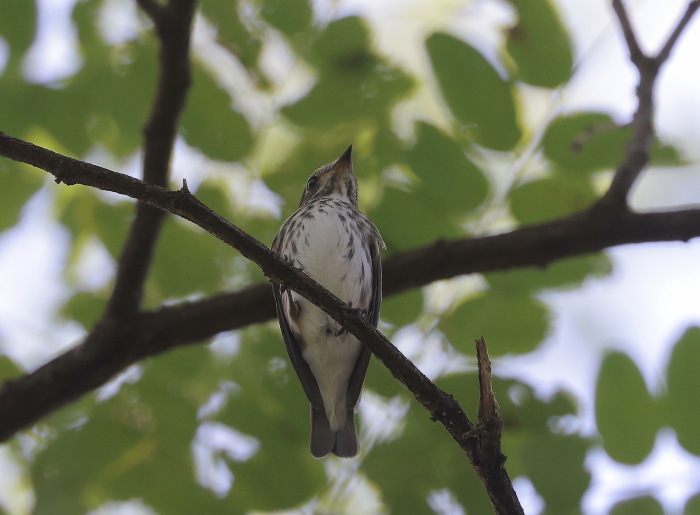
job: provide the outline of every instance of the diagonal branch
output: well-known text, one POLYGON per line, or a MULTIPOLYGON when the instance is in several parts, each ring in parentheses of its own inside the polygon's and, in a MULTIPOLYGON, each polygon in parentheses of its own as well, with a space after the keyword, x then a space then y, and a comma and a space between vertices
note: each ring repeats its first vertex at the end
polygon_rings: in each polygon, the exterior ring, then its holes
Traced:
POLYGON ((501 441, 503 421, 498 413, 496 400, 492 382, 491 364, 485 339, 481 337, 475 340, 476 348, 480 395, 478 417, 479 425, 466 436, 475 440, 476 446, 477 461, 473 463, 480 476, 488 478, 492 488, 487 490, 491 492, 498 492, 498 496, 491 496, 491 500, 496 512, 515 515, 524 513, 510 481, 504 466, 506 459, 502 452, 501 441))
MULTIPOLYGON (((6 383, 0 391, 0 440, 6 439, 52 411, 103 384, 126 366, 179 345, 190 344, 217 332, 268 318, 272 314, 269 287, 250 288, 246 294, 230 294, 180 306, 164 307, 152 313, 136 313, 126 318, 103 317, 83 343, 29 374, 6 383), (253 310, 247 321, 231 304, 242 304, 253 310), (269 314, 256 308, 270 302, 269 314), (257 302, 249 302, 254 295, 257 302)), ((86 185, 127 195, 191 221, 233 247, 260 266, 266 275, 303 295, 326 311, 371 348, 373 352, 451 434, 473 463, 478 463, 489 440, 472 438, 474 426, 453 398, 435 386, 380 333, 353 310, 299 271, 290 267, 263 245, 198 202, 187 190, 173 191, 55 153, 0 133, 0 154, 44 169, 55 175, 57 182, 86 185)), ((542 265, 559 258, 589 252, 617 244, 658 239, 686 239, 700 234, 700 210, 672 213, 639 214, 624 212, 602 217, 600 211, 588 210, 568 218, 495 236, 438 243, 414 251, 396 255, 385 262, 387 292, 396 292, 461 273, 495 270, 527 265, 542 265)), ((511 484, 502 466, 489 467, 474 466, 490 494, 511 484)), ((506 507, 502 513, 517 513, 517 498, 512 491, 497 498, 506 507)))
POLYGON ((645 56, 638 42, 637 37, 625 8, 621 0, 613 0, 612 6, 618 19, 627 45, 630 52, 630 57, 631 61, 639 66, 645 56))
POLYGON ((633 135, 628 143, 625 156, 618 166, 609 189, 597 204, 604 208, 627 209, 629 193, 644 167, 649 163, 649 155, 654 136, 653 118, 654 114, 654 91, 659 70, 668 59, 681 34, 700 6, 700 1, 696 0, 689 2, 685 12, 657 55, 653 57, 646 55, 641 49, 622 0, 613 0, 612 5, 617 16, 630 53, 630 59, 639 72, 639 82, 637 88, 638 106, 632 121, 633 135))
POLYGON ((155 20, 161 16, 162 16, 163 7, 155 0, 136 0, 136 2, 141 9, 153 20, 155 20))
MULTIPOLYGON (((292 267, 262 244, 209 209, 189 193, 186 183, 180 191, 170 191, 155 185, 141 183, 136 185, 148 191, 150 196, 140 195, 146 201, 196 223, 255 262, 269 278, 299 293, 325 311, 371 349, 377 357, 429 412, 434 420, 441 422, 474 464, 485 456, 479 453, 480 441, 464 435, 470 435, 475 428, 456 400, 433 383, 354 308, 349 306, 297 269, 292 267)), ((147 315, 135 315, 126 320, 117 320, 107 317, 101 320, 83 344, 71 350, 27 377, 43 403, 54 408, 86 391, 96 387, 102 375, 109 376, 121 369, 131 360, 137 360, 146 356, 144 348, 133 343, 154 332, 152 328, 146 329, 147 315), (54 374, 61 369, 65 397, 56 396, 59 384, 54 374), (78 364, 85 373, 76 377, 65 372, 74 364, 78 364)), ((34 421, 29 412, 26 396, 22 394, 23 379, 9 381, 0 392, 0 413, 8 413, 0 430, 0 437, 10 437, 10 429, 13 419, 25 425, 34 421)), ((522 513, 511 483, 503 467, 498 467, 501 473, 495 475, 492 468, 474 467, 491 496, 497 498, 504 509, 501 513, 522 513), (500 499, 500 491, 509 488, 506 500, 500 499)), ((72 173, 64 171, 61 180, 69 184, 76 181, 72 173)), ((124 176, 122 180, 132 183, 137 180, 124 176)))
MULTIPOLYGON (((144 131, 143 177, 145 181, 162 186, 167 185, 169 167, 177 128, 177 122, 182 111, 190 81, 189 49, 191 28, 195 4, 194 0, 172 0, 165 7, 151 0, 139 0, 139 4, 153 20, 160 42, 160 71, 157 91, 151 114, 144 131)), ((143 203, 137 203, 135 217, 118 263, 115 284, 104 316, 119 316, 136 311, 141 301, 145 281, 152 259, 160 230, 165 216, 163 212, 143 203)))
POLYGON ((668 59, 672 50, 680 36, 697 11, 700 7, 700 0, 691 0, 686 10, 659 53, 657 55, 655 59, 663 63, 668 59))
MULTIPOLYGON (((177 346, 194 343, 220 331, 267 319, 272 315, 271 297, 268 286, 258 286, 243 292, 218 296, 201 301, 166 307, 154 312, 135 314, 124 320, 102 319, 83 343, 30 374, 7 383, 0 391, 0 440, 6 439, 52 411, 104 383, 126 366, 177 346)), ((201 204, 185 190, 173 191, 52 152, 0 133, 0 154, 47 170, 60 182, 86 185, 123 194, 186 218, 238 250, 261 267, 266 275, 309 298, 366 343, 391 371, 450 433, 471 458, 479 441, 469 436, 474 428, 454 399, 434 386, 379 333, 353 310, 294 268, 290 268, 266 247, 201 204)), ((385 292, 391 294, 457 274, 545 264, 560 258, 590 252, 625 243, 679 239, 684 240, 700 235, 700 210, 639 214, 626 211, 604 215, 598 210, 592 209, 561 220, 524 228, 505 234, 481 238, 445 241, 390 257, 385 263, 385 292)), ((507 485, 502 477, 497 481, 490 475, 494 471, 489 467, 489 481, 507 485)))
MULTIPOLYGON (((494 505, 501 514, 521 512, 504 467, 496 459, 486 475, 479 466, 480 438, 473 438, 475 427, 452 397, 435 386, 381 334, 355 311, 296 269, 289 267, 266 247, 201 204, 186 189, 171 191, 164 189, 176 122, 183 103, 167 104, 167 92, 159 89, 153 114, 146 131, 145 182, 57 154, 0 133, 0 154, 45 169, 65 184, 82 184, 127 195, 140 201, 139 210, 152 206, 192 221, 254 261, 268 277, 289 287, 319 306, 371 348, 374 353, 434 417, 441 422, 471 460, 491 496, 497 484, 510 485, 510 495, 499 495, 494 505), (148 166, 149 147, 155 160, 148 166), (173 108, 169 112, 160 111, 164 104, 173 108)), ((389 258, 386 263, 385 288, 392 293, 462 273, 503 269, 515 266, 542 265, 559 258, 589 252, 624 243, 688 238, 700 235, 700 209, 674 213, 633 214, 625 208, 629 190, 647 162, 652 135, 652 93, 657 73, 699 3, 694 1, 657 58, 634 57, 640 73, 639 104, 634 120, 635 130, 626 154, 605 197, 593 208, 556 221, 485 238, 444 242, 389 258), (416 264, 428 264, 423 274, 413 273, 416 264), (619 209, 602 210, 603 205, 619 209)), ((121 271, 119 277, 126 277, 121 294, 115 291, 110 308, 83 343, 27 375, 6 383, 0 391, 0 439, 4 440, 64 404, 101 385, 121 369, 146 357, 206 336, 205 330, 188 330, 182 319, 197 320, 242 298, 240 292, 143 314, 137 310, 153 247, 129 250, 130 236, 123 262, 129 264, 128 256, 146 262, 132 274, 121 271)), ((139 0, 152 15, 162 42, 163 70, 170 65, 181 82, 182 102, 190 80, 186 56, 193 2, 172 0, 165 8, 149 0, 139 0), (185 43, 171 41, 172 47, 186 52, 172 62, 166 62, 166 43, 175 20, 186 23, 185 43)), ((616 9, 623 13, 621 20, 632 55, 640 49, 620 1, 613 0, 616 9)), ((163 214, 154 216, 156 223, 144 224, 144 235, 155 241, 163 214)), ((210 318, 206 330, 215 332, 228 328, 222 317, 210 318)), ((260 287, 248 290, 245 296, 256 294, 260 303, 270 302, 260 287)), ((263 312, 250 317, 248 323, 268 317, 263 312)), ((247 323, 245 318, 237 317, 236 323, 247 323)))

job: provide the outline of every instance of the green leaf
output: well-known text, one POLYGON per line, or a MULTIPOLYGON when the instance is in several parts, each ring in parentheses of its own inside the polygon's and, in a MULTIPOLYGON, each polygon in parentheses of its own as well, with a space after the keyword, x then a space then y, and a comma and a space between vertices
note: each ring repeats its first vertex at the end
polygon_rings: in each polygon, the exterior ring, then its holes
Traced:
MULTIPOLYGON (((73 15, 79 30, 83 65, 76 74, 63 82, 60 87, 49 87, 27 84, 19 77, 4 78, 0 83, 0 107, 5 125, 3 130, 19 137, 26 137, 27 132, 39 128, 49 133, 62 147, 55 150, 81 157, 97 142, 119 157, 130 155, 137 149, 141 141, 141 132, 154 95, 156 72, 156 46, 153 36, 144 36, 143 40, 133 41, 116 48, 107 46, 96 28, 97 11, 101 2, 77 2, 73 15), (30 118, 25 115, 29 112, 33 113, 30 118)), ((34 2, 15 2, 29 4, 34 2)))
POLYGON ((260 78, 257 67, 257 63, 262 47, 262 37, 249 29, 246 23, 241 20, 239 0, 229 1, 207 1, 200 4, 203 13, 217 30, 217 40, 242 62, 250 73, 260 78))
POLYGON ((639 370, 627 355, 620 353, 612 353, 607 356, 603 362, 598 379, 596 393, 596 422, 606 451, 613 459, 622 463, 633 464, 641 463, 652 450, 660 422, 656 405, 649 393, 639 370))
POLYGON ((417 130, 417 142, 407 155, 407 161, 416 175, 421 179, 421 185, 438 210, 453 214, 463 214, 482 203, 489 191, 489 183, 481 172, 466 156, 458 144, 433 126, 425 123, 419 123, 417 130))
POLYGON ((397 326, 405 325, 413 322, 420 316, 423 306, 423 297, 422 293, 418 288, 407 292, 389 297, 383 300, 381 308, 381 319, 389 322, 397 326))
POLYGON ((537 86, 552 88, 556 87, 568 80, 571 75, 573 58, 568 34, 553 4, 548 0, 509 0, 517 12, 519 22, 508 31, 506 49, 514 63, 516 79, 537 86))
POLYGON ((526 183, 512 191, 510 197, 512 214, 523 224, 534 224, 562 217, 586 208, 595 200, 596 196, 587 178, 576 176, 564 176, 560 176, 542 179, 526 183))
POLYGON ((189 144, 199 149, 210 158, 225 161, 233 161, 240 160, 250 148, 252 140, 249 126, 243 115, 233 110, 231 97, 199 66, 195 66, 193 74, 193 86, 189 94, 187 106, 182 116, 181 125, 185 138, 189 144))
POLYGON ((364 384, 364 388, 368 388, 372 391, 387 398, 392 398, 396 396, 406 396, 407 394, 405 387, 397 381, 383 364, 373 357, 370 361, 364 384))
MULTIPOLYGON (((630 127, 618 125, 608 114, 591 112, 581 112, 558 117, 550 123, 543 138, 543 148, 545 156, 556 164, 561 172, 588 173, 616 168, 623 157, 628 142, 632 135, 630 127)), ((650 154, 652 164, 663 165, 678 165, 684 163, 676 149, 665 145, 655 139, 650 154)))
POLYGON ((507 150, 515 146, 521 135, 517 120, 512 88, 478 51, 463 41, 446 34, 436 33, 427 38, 426 44, 434 71, 448 106, 459 121, 472 131, 474 140, 481 145, 498 150, 507 150))
POLYGON ((214 293, 220 289, 226 259, 235 257, 235 251, 211 235, 195 228, 191 224, 167 218, 162 230, 148 283, 150 287, 146 289, 152 296, 148 302, 160 301, 156 296, 161 295, 165 298, 182 297, 196 293, 214 293))
POLYGON ((68 200, 59 215, 59 219, 71 232, 76 240, 92 235, 98 236, 109 252, 115 259, 119 257, 131 222, 134 216, 134 203, 130 201, 119 202, 112 204, 106 203, 93 190, 85 188, 77 191, 65 192, 64 196, 68 200))
POLYGON ((301 32, 309 28, 312 22, 313 14, 310 4, 307 0, 265 0, 260 11, 262 18, 279 30, 284 33, 291 36, 301 32))
POLYGON ((511 353, 520 354, 533 351, 545 337, 548 326, 547 309, 542 303, 526 295, 511 295, 494 292, 488 292, 464 303, 447 316, 442 318, 438 327, 444 332, 451 343, 464 352, 464 345, 481 336, 485 337, 489 345, 489 353, 493 357, 511 353), (509 321, 504 324, 504 316, 509 321))
POLYGON ((382 64, 371 58, 372 64, 364 64, 365 57, 357 57, 363 62, 350 66, 345 77, 339 76, 325 75, 309 94, 294 104, 282 109, 282 113, 291 121, 298 126, 315 131, 336 130, 346 124, 354 124, 378 122, 389 113, 394 104, 408 92, 413 85, 412 79, 397 68, 382 64))
POLYGON ((698 431, 700 424, 700 413, 697 408, 697 394, 700 390, 700 378, 698 374, 700 367, 700 328, 696 327, 688 328, 675 345, 668 367, 667 376, 668 392, 663 402, 669 422, 675 430, 680 444, 689 452, 700 456, 700 435, 698 431))
MULTIPOLYGON (((560 417, 574 415, 576 411, 576 404, 570 396, 560 393, 546 402, 537 398, 530 387, 516 381, 494 378, 493 382, 499 413, 503 420, 502 451, 507 456, 506 467, 510 476, 527 475, 545 501, 548 513, 577 513, 581 497, 588 487, 591 476, 585 471, 584 460, 591 442, 578 436, 553 433, 552 429, 560 417)), ((476 374, 457 374, 441 378, 436 382, 442 389, 455 395, 465 412, 472 420, 476 419, 478 408, 478 383, 476 374)), ((468 500, 464 504, 470 513, 489 513, 493 508, 473 509, 468 500)))
MULTIPOLYGON (((96 197, 93 206, 92 219, 95 223, 96 233, 109 252, 113 257, 118 258, 121 254, 123 246, 126 240, 130 225, 135 215, 135 204, 131 201, 125 201, 112 204, 108 204, 96 197)), ((79 225, 82 220, 78 220, 74 222, 79 225)))
POLYGON ((391 187, 386 187, 380 204, 368 214, 381 231, 383 239, 392 252, 427 244, 438 238, 449 238, 465 235, 459 225, 446 218, 443 213, 435 209, 434 203, 419 192, 410 193, 391 187))
POLYGON ((8 357, 0 354, 0 386, 6 381, 14 378, 22 374, 22 369, 17 365, 8 357))
MULTIPOLYGON (((661 515, 665 512, 658 500, 650 496, 646 496, 642 497, 638 497, 619 502, 614 505, 610 511, 610 515, 653 515, 657 514, 661 515)), ((693 513, 695 512, 686 511, 684 513, 693 513)))
POLYGON ((583 172, 587 173, 612 168, 622 159, 625 145, 630 135, 630 131, 619 127, 608 114, 583 112, 561 116, 553 120, 547 129, 543 138, 543 149, 546 157, 556 163, 559 169, 569 172, 583 172))
POLYGON ((68 87, 50 93, 59 97, 46 105, 59 110, 54 114, 50 109, 45 123, 48 129, 63 142, 65 136, 62 132, 62 127, 68 124, 76 139, 69 143, 78 156, 84 154, 83 144, 87 148, 98 142, 120 158, 130 156, 140 147, 143 127, 151 110, 151 105, 155 96, 158 55, 156 40, 152 34, 146 33, 139 39, 128 42, 115 48, 106 44, 97 26, 100 2, 79 2, 73 12, 81 37, 81 47, 84 63, 76 75, 69 80, 68 87))
POLYGON ((306 56, 310 63, 319 69, 322 73, 333 72, 340 74, 345 78, 361 76, 372 72, 372 67, 377 58, 371 51, 369 41, 369 32, 364 20, 356 16, 349 16, 331 22, 319 36, 309 50, 306 56))
MULTIPOLYGON (((576 513, 579 509, 581 497, 590 484, 590 474, 585 470, 584 461, 590 444, 589 440, 574 434, 567 435, 554 432, 560 418, 577 414, 576 402, 569 396, 560 392, 547 401, 538 399, 530 387, 517 381, 495 378, 493 382, 499 413, 503 420, 502 450, 507 458, 506 467, 511 477, 525 475, 532 480, 533 484, 546 503, 547 513, 576 513)), ((439 378, 438 385, 445 390, 455 394, 466 413, 474 420, 478 411, 478 387, 475 374, 459 374, 445 378, 439 378)), ((483 513, 476 509, 473 513, 483 513)))
POLYGON ((537 491, 545 500, 547 513, 577 513, 580 509, 581 498, 588 487, 590 480, 590 475, 586 470, 584 463, 588 447, 587 442, 579 438, 565 435, 537 434, 531 437, 524 446, 521 459, 527 475, 531 480, 537 491))
POLYGON ((535 267, 521 268, 489 273, 485 276, 492 290, 507 294, 519 294, 537 292, 547 289, 560 288, 573 288, 580 284, 586 277, 603 277, 611 273, 612 267, 609 257, 603 253, 593 255, 580 256, 559 260, 549 264, 545 267, 535 267))
POLYGON ((0 191, 0 232, 12 226, 18 222, 21 210, 26 202, 41 186, 44 178, 33 168, 23 164, 3 159, 0 162, 0 181, 3 185, 0 191))
POLYGON ((34 39, 37 23, 37 6, 35 1, 11 0, 3 3, 0 19, 0 40, 5 40, 9 48, 9 59, 4 75, 19 76, 21 60, 34 39))
MULTIPOLYGON (((223 186, 211 180, 205 180, 197 189, 195 194, 198 200, 204 204, 210 209, 225 218, 232 219, 234 212, 232 208, 232 200, 227 194, 223 186)), ((240 222, 236 220, 237 225, 240 222)))
POLYGON ((378 125, 388 116, 394 104, 413 87, 413 79, 401 70, 374 54, 369 45, 368 31, 362 19, 357 17, 347 17, 330 23, 305 56, 319 71, 319 81, 307 95, 294 104, 282 109, 282 113, 295 124, 313 131, 323 137, 328 130, 341 130, 345 124, 373 122, 378 125))
POLYGON ((325 484, 323 463, 313 458, 309 450, 309 404, 287 357, 284 344, 278 328, 256 327, 244 331, 245 339, 240 351, 228 368, 230 375, 240 388, 217 417, 220 421, 260 440, 261 444, 260 450, 247 462, 230 464, 236 478, 230 498, 231 513, 240 513, 253 510, 277 510, 300 504, 306 501, 325 484), (259 487, 271 484, 277 485, 272 489, 259 487))
POLYGON ((37 497, 36 513, 83 513, 111 500, 128 500, 136 494, 159 513, 196 512, 201 508, 208 513, 221 512, 221 501, 194 481, 190 444, 197 429, 197 408, 216 384, 216 362, 204 347, 191 347, 161 356, 145 364, 143 378, 136 384, 124 384, 117 395, 95 406, 89 415, 68 428, 55 428, 55 436, 39 454, 32 469, 32 478, 37 497))
POLYGON ((700 514, 700 494, 696 494, 687 501, 683 512, 688 515, 695 515, 700 514))
POLYGON ((464 454, 460 452, 454 441, 441 424, 430 421, 429 416, 422 407, 413 405, 407 417, 405 428, 399 438, 375 447, 365 458, 362 471, 380 488, 389 512, 394 513, 426 514, 435 513, 426 502, 431 491, 448 489, 465 509, 469 513, 488 513, 493 510, 481 483, 477 478, 464 454), (397 464, 401 464, 399 468, 407 473, 397 473, 397 464))
POLYGON ((61 315, 66 318, 77 321, 82 324, 84 328, 90 330, 102 315, 106 306, 106 299, 98 296, 92 293, 84 292, 78 292, 69 299, 63 306, 61 310, 61 315))

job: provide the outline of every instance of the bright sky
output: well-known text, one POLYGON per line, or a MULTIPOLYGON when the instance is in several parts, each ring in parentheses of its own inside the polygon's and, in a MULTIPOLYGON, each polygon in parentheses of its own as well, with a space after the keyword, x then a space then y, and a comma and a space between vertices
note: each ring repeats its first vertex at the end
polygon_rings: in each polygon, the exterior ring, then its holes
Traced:
MULTIPOLYGON (((544 346, 532 355, 497 364, 497 371, 527 378, 544 395, 563 387, 583 399, 581 427, 588 432, 593 427, 592 395, 596 369, 604 349, 623 349, 633 356, 652 390, 661 388, 669 347, 690 323, 700 324, 700 304, 697 300, 700 289, 700 241, 629 246, 609 251, 616 268, 609 278, 586 281, 581 289, 569 292, 548 292, 541 297, 553 308, 553 329, 544 346)), ((52 222, 45 190, 24 209, 22 222, 15 228, 0 235, 0 348, 26 367, 34 367, 79 338, 83 331, 73 324, 55 321, 55 306, 67 295, 60 279, 69 243, 66 231, 52 222), (49 319, 56 323, 49 328, 36 321, 49 319)), ((662 138, 682 148, 692 166, 646 172, 634 192, 633 203, 638 209, 657 209, 700 204, 700 69, 697 65, 697 50, 700 46, 700 23, 696 17, 681 40, 662 74, 658 98, 657 128, 662 138)), ((611 112, 621 121, 628 120, 634 105, 635 73, 627 61, 625 48, 607 0, 556 0, 574 36, 579 66, 575 81, 555 100, 534 93, 527 111, 534 121, 555 101, 565 111, 593 108, 611 112)), ((386 53, 415 70, 427 64, 406 49, 415 44, 415 34, 440 28, 470 35, 488 55, 496 42, 487 27, 509 20, 509 10, 491 0, 381 2, 373 0, 344 0, 330 9, 320 0, 322 16, 360 10, 381 27, 377 42, 386 53)), ((671 431, 660 435, 654 453, 645 464, 631 471, 610 461, 601 450, 590 454, 588 464, 595 472, 593 485, 585 499, 586 514, 606 513, 613 500, 649 489, 662 495, 668 513, 679 512, 686 497, 694 492, 700 472, 700 460, 680 450, 671 431)), ((27 75, 40 82, 71 74, 80 64, 72 50, 74 34, 64 18, 73 0, 42 0, 44 31, 27 64, 27 75)), ((658 48, 687 3, 681 0, 646 0, 627 3, 644 48, 658 48)), ((108 277, 114 265, 104 256, 86 264, 108 277)), ((10 480, 0 481, 0 499, 13 487, 10 480)), ((537 498, 526 496, 532 512, 537 512, 537 498)), ((0 465, 1 477, 16 477, 0 465)), ((0 43, 0 71, 3 63, 3 47, 0 43)), ((122 2, 107 0, 110 9, 122 2)), ((519 482, 519 490, 527 491, 527 483, 519 482)), ((122 27, 128 31, 128 21, 121 20, 122 27)))

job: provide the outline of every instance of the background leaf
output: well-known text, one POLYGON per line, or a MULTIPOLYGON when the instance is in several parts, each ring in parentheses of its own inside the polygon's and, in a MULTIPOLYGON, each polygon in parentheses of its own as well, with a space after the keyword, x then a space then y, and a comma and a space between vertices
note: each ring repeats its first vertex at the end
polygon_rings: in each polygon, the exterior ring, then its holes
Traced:
POLYGON ((547 328, 547 311, 543 304, 527 296, 503 295, 496 292, 487 292, 482 295, 463 303, 453 312, 441 320, 439 327, 454 345, 483 336, 489 343, 489 355, 496 356, 511 353, 524 353, 534 350, 545 335, 547 328), (507 317, 507 324, 503 319, 507 317))
POLYGON ((680 444, 688 451, 696 455, 700 455, 700 437, 696 429, 700 423, 700 415, 695 408, 695 394, 700 386, 697 371, 700 366, 700 328, 692 327, 687 329, 675 345, 668 367, 667 377, 668 385, 668 393, 663 402, 669 421, 676 432, 680 444))
POLYGON ((521 136, 516 117, 515 105, 511 87, 479 52, 466 43, 450 35, 438 33, 432 35, 427 39, 426 44, 433 68, 446 101, 456 118, 470 130, 476 142, 484 146, 498 150, 506 150, 512 148, 521 136))
POLYGON ((515 78, 536 86, 554 88, 565 82, 571 76, 573 57, 565 27, 552 3, 547 0, 511 0, 510 2, 516 10, 518 22, 508 30, 506 49, 514 62, 515 78))
POLYGON ((467 157, 462 149, 450 138, 431 125, 420 123, 417 128, 417 142, 407 155, 408 164, 421 181, 420 187, 431 200, 434 208, 443 211, 446 216, 459 216, 473 209, 483 202, 489 190, 489 185, 482 173, 467 157))
MULTIPOLYGON (((306 0, 208 0, 199 4, 192 51, 193 82, 177 132, 181 142, 172 159, 178 180, 183 173, 203 202, 268 245, 286 216, 293 212, 309 174, 353 144, 355 172, 360 184, 360 206, 378 226, 388 246, 385 256, 443 239, 502 233, 521 225, 555 219, 591 205, 623 153, 630 130, 616 112, 570 111, 569 93, 591 53, 571 55, 578 45, 554 2, 508 0, 506 17, 473 30, 461 23, 462 6, 395 3, 396 16, 383 17, 306 0)), ((140 363, 106 387, 71 404, 10 442, 21 477, 21 495, 37 501, 18 512, 84 513, 134 498, 156 513, 356 512, 436 513, 435 495, 445 493, 466 513, 487 513, 493 510, 465 455, 377 360, 370 361, 365 396, 410 407, 408 413, 385 438, 372 437, 370 426, 387 424, 388 411, 358 416, 364 451, 356 461, 314 460, 309 453, 308 403, 289 364, 278 328, 274 321, 215 336, 213 343, 175 350, 140 363)), ((668 367, 668 390, 653 400, 636 366, 625 355, 613 354, 603 364, 597 383, 596 414, 600 434, 581 435, 579 401, 537 375, 525 377, 532 385, 497 376, 559 344, 550 313, 561 313, 551 302, 609 275, 617 280, 619 256, 600 253, 558 261, 545 267, 500 271, 385 298, 381 327, 476 419, 478 390, 475 373, 438 374, 473 366, 473 338, 486 336, 494 359, 495 389, 504 423, 503 444, 509 475, 529 480, 544 503, 544 513, 577 513, 597 471, 588 469, 590 449, 601 442, 613 460, 636 464, 647 456, 662 426, 670 426, 686 450, 700 455, 691 393, 697 390, 697 329, 691 329, 678 341, 668 367)), ((155 97, 160 51, 151 21, 133 2, 79 1, 70 14, 78 64, 75 73, 49 84, 30 83, 26 56, 36 37, 37 2, 11 0, 0 15, 0 60, 8 56, 0 77, 0 131, 121 172, 138 175, 144 127, 155 97)), ((56 252, 39 258, 51 272, 34 304, 19 303, 26 293, 1 285, 11 309, 0 324, 0 377, 12 377, 51 358, 101 317, 119 256, 134 215, 135 202, 85 188, 54 185, 44 173, 4 160, 0 162, 0 224, 2 247, 25 228, 16 224, 24 214, 35 230, 58 221, 71 237, 53 243, 56 252)), ((157 245, 146 287, 145 310, 268 281, 254 264, 193 226, 169 216, 157 245)), ((658 510, 658 500, 623 493, 613 512, 658 510)), ((679 149, 656 141, 652 150, 652 165, 685 164, 679 149)), ((488 2, 469 12, 470 23, 493 11, 488 2)), ((586 339, 596 352, 608 344, 586 339)), ((32 253, 35 241, 22 244, 32 253)))
POLYGON ((614 353, 607 356, 603 362, 598 379, 596 397, 596 422, 603 441, 604 450, 616 461, 629 464, 642 462, 652 450, 660 421, 656 404, 650 396, 640 372, 630 358, 620 353, 614 353))

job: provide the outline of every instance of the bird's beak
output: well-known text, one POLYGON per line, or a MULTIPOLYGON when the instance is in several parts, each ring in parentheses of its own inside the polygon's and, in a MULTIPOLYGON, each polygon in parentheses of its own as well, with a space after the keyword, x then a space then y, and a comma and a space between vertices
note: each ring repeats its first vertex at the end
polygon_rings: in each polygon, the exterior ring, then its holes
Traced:
POLYGON ((334 175, 342 175, 346 173, 353 174, 352 165, 352 145, 350 145, 340 157, 336 161, 333 166, 332 170, 334 175))
POLYGON ((338 163, 345 162, 346 162, 351 165, 352 161, 352 145, 350 145, 343 154, 339 157, 337 161, 338 163))

